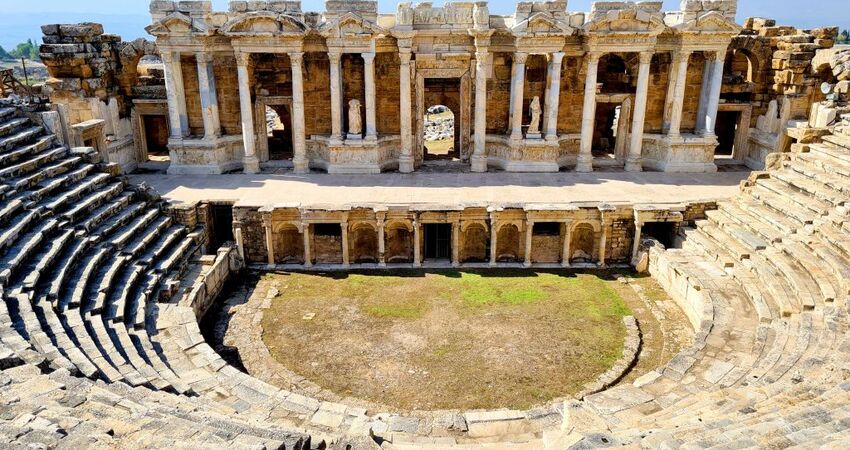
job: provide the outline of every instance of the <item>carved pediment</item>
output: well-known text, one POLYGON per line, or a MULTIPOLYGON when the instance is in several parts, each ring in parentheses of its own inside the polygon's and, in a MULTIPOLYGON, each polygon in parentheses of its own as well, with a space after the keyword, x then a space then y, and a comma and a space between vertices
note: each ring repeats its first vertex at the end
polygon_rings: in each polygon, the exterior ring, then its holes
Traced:
POLYGON ((624 34, 628 33, 656 35, 662 33, 666 27, 660 15, 637 8, 629 8, 625 9, 611 10, 584 25, 584 30, 589 33, 597 33, 602 34, 609 33, 624 34))
POLYGON ((711 11, 698 17, 698 18, 682 24, 677 27, 677 31, 688 33, 713 33, 736 34, 743 28, 719 12, 715 11, 711 11))
POLYGON ((223 34, 230 36, 299 36, 305 34, 308 29, 307 25, 296 18, 285 14, 279 14, 268 11, 255 11, 238 16, 226 23, 221 30, 223 34))
POLYGON ((569 35, 573 33, 574 29, 567 24, 557 20, 551 14, 539 12, 533 15, 527 19, 520 22, 511 28, 511 32, 517 36, 558 36, 569 35))
POLYGON ((373 22, 372 22, 353 12, 349 12, 334 20, 327 22, 320 27, 319 31, 324 37, 341 38, 372 37, 372 36, 387 35, 387 31, 373 22))
POLYGON ((178 35, 201 34, 207 34, 208 30, 206 26, 202 21, 198 21, 180 12, 175 12, 147 27, 146 30, 149 34, 156 36, 165 35, 178 35))

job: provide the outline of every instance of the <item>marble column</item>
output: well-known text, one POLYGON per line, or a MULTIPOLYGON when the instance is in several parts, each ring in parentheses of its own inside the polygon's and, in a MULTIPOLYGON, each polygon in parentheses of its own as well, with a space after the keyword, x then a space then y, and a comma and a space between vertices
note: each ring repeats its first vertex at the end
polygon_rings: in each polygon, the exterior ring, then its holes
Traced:
POLYGON ((187 136, 189 131, 188 122, 188 118, 185 99, 185 90, 183 80, 182 66, 179 52, 164 51, 161 56, 164 64, 165 78, 170 128, 170 137, 177 139, 187 136))
POLYGON ((460 221, 452 222, 452 267, 460 267, 460 236, 461 232, 460 221))
POLYGON ((328 53, 330 65, 330 84, 331 106, 331 113, 332 129, 331 142, 337 144, 341 143, 343 137, 342 120, 342 114, 343 108, 342 101, 342 90, 340 66, 341 62, 341 53, 335 52, 328 53))
POLYGON ((342 249, 342 263, 344 267, 349 267, 350 263, 349 235, 349 227, 347 221, 343 221, 340 225, 341 229, 342 249))
POLYGON ((706 115, 708 102, 711 76, 713 64, 709 57, 709 52, 702 52, 705 58, 702 79, 695 130, 697 134, 704 134, 706 127, 706 123, 705 119, 706 115))
POLYGON ((602 231, 599 245, 600 251, 599 249, 600 254, 599 259, 598 266, 603 269, 607 267, 606 261, 607 253, 607 243, 608 227, 603 213, 601 224, 602 231))
POLYGON ((572 221, 566 221, 563 225, 564 229, 563 236, 561 262, 561 266, 566 268, 570 267, 570 251, 571 231, 572 221))
POLYGON ((545 104, 546 108, 546 119, 545 140, 548 142, 558 142, 557 130, 561 77, 561 67, 564 54, 563 52, 552 53, 549 63, 548 76, 549 85, 547 91, 547 96, 545 104))
POLYGON ((309 223, 303 223, 302 226, 303 248, 304 252, 304 267, 309 268, 313 266, 312 260, 311 241, 310 229, 311 227, 309 223))
POLYGON ((598 65, 602 54, 592 52, 587 54, 587 68, 582 119, 580 147, 579 154, 577 158, 576 172, 593 172, 592 164, 593 160, 592 151, 592 145, 595 119, 598 65))
POLYGON ((410 173, 414 171, 412 119, 411 82, 410 62, 411 58, 410 49, 403 49, 400 53, 400 113, 401 153, 399 160, 399 172, 404 173, 410 173))
POLYGON ((414 231, 414 259, 413 266, 418 268, 422 266, 420 236, 421 235, 420 226, 418 219, 414 219, 413 223, 414 231))
POLYGON ((294 52, 289 54, 291 67, 292 83, 292 128, 293 150, 293 163, 295 173, 305 173, 309 172, 309 162, 306 155, 306 141, 303 86, 303 52, 294 52))
POLYGON ((212 62, 212 55, 206 52, 197 52, 196 56, 199 85, 199 89, 204 127, 204 138, 208 140, 214 139, 221 136, 220 118, 217 97, 215 77, 212 62))
POLYGON ((643 223, 636 221, 635 224, 635 232, 633 244, 632 255, 632 263, 634 264, 637 256, 640 244, 643 223))
POLYGON ((673 90, 672 94, 670 111, 668 135, 672 138, 676 138, 680 137, 680 130, 682 118, 689 60, 691 52, 684 51, 674 52, 671 73, 676 74, 671 81, 673 90))
POLYGON ((273 266, 275 261, 274 254, 274 231, 272 228, 272 220, 271 213, 268 215, 263 215, 263 227, 266 232, 266 253, 268 257, 269 266, 273 266))
POLYGON ((474 145, 473 154, 471 158, 471 170, 474 172, 487 172, 486 137, 487 91, 487 65, 488 53, 486 48, 481 47, 476 52, 475 104, 474 139, 474 145))
POLYGON ((525 244, 524 267, 532 267, 532 246, 534 221, 527 221, 526 226, 525 240, 525 244))
POLYGON ((525 66, 527 54, 519 52, 514 53, 514 67, 512 83, 511 85, 512 109, 511 121, 512 129, 510 137, 513 140, 521 140, 523 137, 522 131, 523 111, 524 84, 525 80, 525 66))
POLYGON ((638 172, 642 171, 642 163, 641 159, 643 139, 643 134, 645 123, 650 71, 650 66, 653 55, 651 52, 642 52, 640 55, 640 63, 635 102, 633 110, 633 119, 628 156, 625 165, 625 170, 631 172, 638 172))
POLYGON ((490 266, 494 267, 498 264, 497 257, 498 259, 497 248, 497 241, 498 231, 496 221, 491 218, 490 229, 490 266))
POLYGON ((250 53, 237 52, 236 56, 240 103, 240 112, 242 129, 244 152, 243 164, 245 173, 259 173, 259 161, 256 155, 256 140, 254 126, 252 97, 248 70, 251 58, 250 53))
POLYGON ((379 216, 377 222, 377 228, 378 250, 378 263, 379 267, 386 267, 385 250, 385 219, 379 216))
POLYGON ((715 52, 708 57, 711 62, 711 67, 708 97, 706 104, 706 111, 704 132, 705 136, 714 136, 721 92, 724 63, 725 50, 715 52))
POLYGON ((374 62, 376 54, 373 51, 368 53, 361 53, 364 60, 365 103, 366 117, 366 140, 377 140, 376 121, 376 98, 375 75, 375 67, 374 62))

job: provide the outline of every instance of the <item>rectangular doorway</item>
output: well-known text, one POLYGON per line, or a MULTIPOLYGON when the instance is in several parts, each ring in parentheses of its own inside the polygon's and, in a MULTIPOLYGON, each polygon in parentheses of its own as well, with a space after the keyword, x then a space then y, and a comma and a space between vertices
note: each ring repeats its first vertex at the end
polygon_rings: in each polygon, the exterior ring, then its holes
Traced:
POLYGON ((715 151, 715 159, 732 159, 735 152, 735 147, 736 135, 741 113, 740 111, 719 111, 717 116, 716 133, 719 144, 715 151))
POLYGON ((451 254, 452 228, 451 224, 424 224, 425 251, 425 260, 443 260, 451 258, 451 254))
POLYGON ((210 204, 211 222, 211 228, 209 249, 212 254, 225 243, 234 241, 233 228, 232 229, 233 219, 232 205, 228 204, 210 204))
POLYGON ((167 120, 165 116, 161 115, 142 115, 141 118, 143 122, 145 145, 149 159, 153 159, 162 158, 167 159, 169 155, 168 145, 169 133, 167 120))
POLYGON ((423 160, 428 161, 458 161, 461 157, 461 133, 459 120, 461 109, 461 80, 457 78, 430 78, 424 80, 424 117, 422 118, 424 126, 423 141, 423 160))

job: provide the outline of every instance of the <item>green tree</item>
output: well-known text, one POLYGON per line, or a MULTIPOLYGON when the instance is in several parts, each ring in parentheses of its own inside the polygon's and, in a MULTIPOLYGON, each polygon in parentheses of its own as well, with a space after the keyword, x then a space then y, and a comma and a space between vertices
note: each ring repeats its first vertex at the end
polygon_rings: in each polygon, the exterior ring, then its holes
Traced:
POLYGON ((850 43, 850 30, 846 29, 842 31, 838 37, 838 42, 841 43, 845 44, 850 43))
POLYGON ((1 46, 0 47, 0 60, 6 60, 14 58, 1 46))
POLYGON ((17 45, 9 54, 15 58, 26 58, 32 60, 40 60, 39 51, 38 46, 30 38, 28 40, 17 45))

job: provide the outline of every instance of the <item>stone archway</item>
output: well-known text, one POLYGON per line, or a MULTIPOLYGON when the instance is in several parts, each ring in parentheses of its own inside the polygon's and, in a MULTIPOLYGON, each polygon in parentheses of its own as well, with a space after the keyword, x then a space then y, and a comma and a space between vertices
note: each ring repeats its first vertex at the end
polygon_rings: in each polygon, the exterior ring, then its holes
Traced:
POLYGON ((572 230, 570 236, 570 253, 569 257, 570 263, 590 263, 594 261, 593 257, 595 244, 595 231, 593 225, 586 223, 582 223, 575 226, 572 230))
POLYGON ((488 233, 487 229, 483 224, 477 223, 471 223, 462 230, 463 241, 461 254, 460 258, 462 262, 487 262, 489 257, 488 254, 488 233))
POLYGON ((378 259, 378 241, 377 232, 371 224, 367 223, 360 223, 352 226, 349 247, 350 259, 352 263, 376 263, 378 259))
POLYGON ((496 258, 497 262, 517 262, 521 261, 523 256, 521 250, 521 241, 522 237, 519 228, 514 224, 505 224, 497 231, 497 237, 496 258))
POLYGON ((285 224, 276 230, 274 234, 274 242, 275 262, 279 264, 303 264, 304 258, 303 235, 295 225, 289 224, 285 224))
POLYGON ((385 249, 385 261, 388 263, 409 263, 413 261, 413 232, 407 225, 400 223, 393 223, 386 226, 385 237, 386 242, 385 249))

